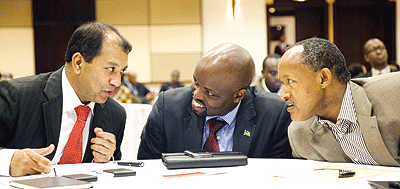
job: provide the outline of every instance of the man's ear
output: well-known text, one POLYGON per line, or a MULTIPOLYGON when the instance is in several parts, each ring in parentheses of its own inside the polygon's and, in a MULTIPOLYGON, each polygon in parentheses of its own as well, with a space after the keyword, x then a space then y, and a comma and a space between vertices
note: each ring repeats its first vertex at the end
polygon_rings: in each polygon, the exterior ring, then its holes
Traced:
POLYGON ((235 92, 234 97, 234 103, 238 103, 244 98, 247 93, 247 90, 245 89, 240 89, 239 91, 235 92))
POLYGON ((85 61, 82 55, 80 54, 82 53, 76 52, 72 57, 72 62, 71 60, 72 67, 75 73, 76 74, 80 74, 82 67, 83 62, 85 61))
POLYGON ((366 54, 364 56, 365 61, 368 63, 370 62, 369 56, 366 54))
POLYGON ((332 81, 333 77, 331 70, 327 68, 323 68, 320 72, 319 78, 320 76, 320 82, 321 80, 320 84, 322 88, 326 88, 332 81))

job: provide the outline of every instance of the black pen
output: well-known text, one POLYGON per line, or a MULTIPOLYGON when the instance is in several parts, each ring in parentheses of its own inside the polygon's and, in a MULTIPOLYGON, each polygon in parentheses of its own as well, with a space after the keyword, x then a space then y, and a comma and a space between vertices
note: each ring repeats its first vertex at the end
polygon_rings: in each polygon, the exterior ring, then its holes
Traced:
POLYGON ((118 165, 127 166, 142 167, 144 167, 144 162, 117 162, 118 165))

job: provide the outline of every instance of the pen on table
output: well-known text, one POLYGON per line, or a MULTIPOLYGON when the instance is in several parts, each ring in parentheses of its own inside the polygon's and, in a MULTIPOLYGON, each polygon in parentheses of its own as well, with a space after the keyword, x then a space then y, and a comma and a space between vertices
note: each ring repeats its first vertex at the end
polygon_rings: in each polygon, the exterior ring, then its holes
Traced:
POLYGON ((116 162, 118 165, 127 166, 142 167, 144 167, 144 162, 116 162))

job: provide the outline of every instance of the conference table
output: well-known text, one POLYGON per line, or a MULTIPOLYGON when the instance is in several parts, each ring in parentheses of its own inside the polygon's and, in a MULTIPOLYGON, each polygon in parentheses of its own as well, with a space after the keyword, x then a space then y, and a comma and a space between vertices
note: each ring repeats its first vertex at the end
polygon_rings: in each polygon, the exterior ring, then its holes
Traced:
MULTIPOLYGON (((103 163, 91 163, 68 165, 55 165, 57 176, 82 173, 96 175, 99 181, 92 182, 94 189, 123 188, 204 188, 208 186, 211 188, 316 188, 339 188, 343 189, 348 188, 371 188, 368 184, 368 180, 400 180, 400 168, 392 167, 358 165, 350 163, 333 163, 296 159, 268 159, 248 158, 248 165, 233 167, 182 169, 169 170, 165 167, 160 159, 154 160, 144 160, 144 167, 119 166, 115 162, 103 163), (101 170, 122 167, 136 171, 136 176, 121 177, 115 178, 103 174, 101 170), (353 177, 345 178, 338 178, 338 171, 332 168, 351 169, 356 173, 353 177)), ((42 177, 51 177, 55 176, 53 172, 46 174, 21 177, 17 178, 5 177, 0 177, 0 188, 11 188, 8 181, 19 179, 42 177)))

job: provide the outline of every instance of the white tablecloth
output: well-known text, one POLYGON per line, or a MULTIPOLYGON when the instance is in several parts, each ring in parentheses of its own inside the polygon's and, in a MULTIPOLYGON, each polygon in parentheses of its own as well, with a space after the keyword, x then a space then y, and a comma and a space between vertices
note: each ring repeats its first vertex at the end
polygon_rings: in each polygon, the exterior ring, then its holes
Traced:
MULTIPOLYGON (((368 184, 368 180, 399 180, 400 176, 400 168, 377 166, 368 166, 352 164, 341 164, 322 162, 307 160, 285 159, 255 159, 249 158, 247 166, 216 168, 183 169, 171 170, 166 169, 161 160, 144 160, 144 167, 119 166, 112 163, 93 163, 62 165, 58 165, 54 166, 57 171, 58 176, 69 174, 76 174, 81 173, 97 175, 98 181, 93 183, 95 189, 130 188, 173 188, 177 189, 212 188, 230 188, 234 189, 239 188, 253 189, 260 188, 285 188, 337 189, 337 188, 344 189, 372 189, 368 184), (335 179, 339 174, 328 170, 324 170, 312 171, 325 166, 343 166, 356 171, 356 175, 352 178, 335 179), (136 176, 113 178, 102 174, 102 170, 112 168, 127 168, 136 171, 136 176), (384 170, 399 171, 390 173, 378 174, 374 176, 362 177, 363 174, 372 174, 384 170)), ((0 177, 0 188, 12 188, 8 186, 10 180, 31 178, 37 175, 18 178, 4 177, 0 177)), ((38 175, 40 177, 54 176, 54 171, 48 174, 38 175)))
POLYGON ((137 153, 140 142, 140 136, 143 128, 146 123, 149 114, 153 106, 146 104, 121 104, 125 109, 127 114, 126 127, 125 125, 124 137, 121 145, 122 159, 120 160, 137 160, 137 153))

